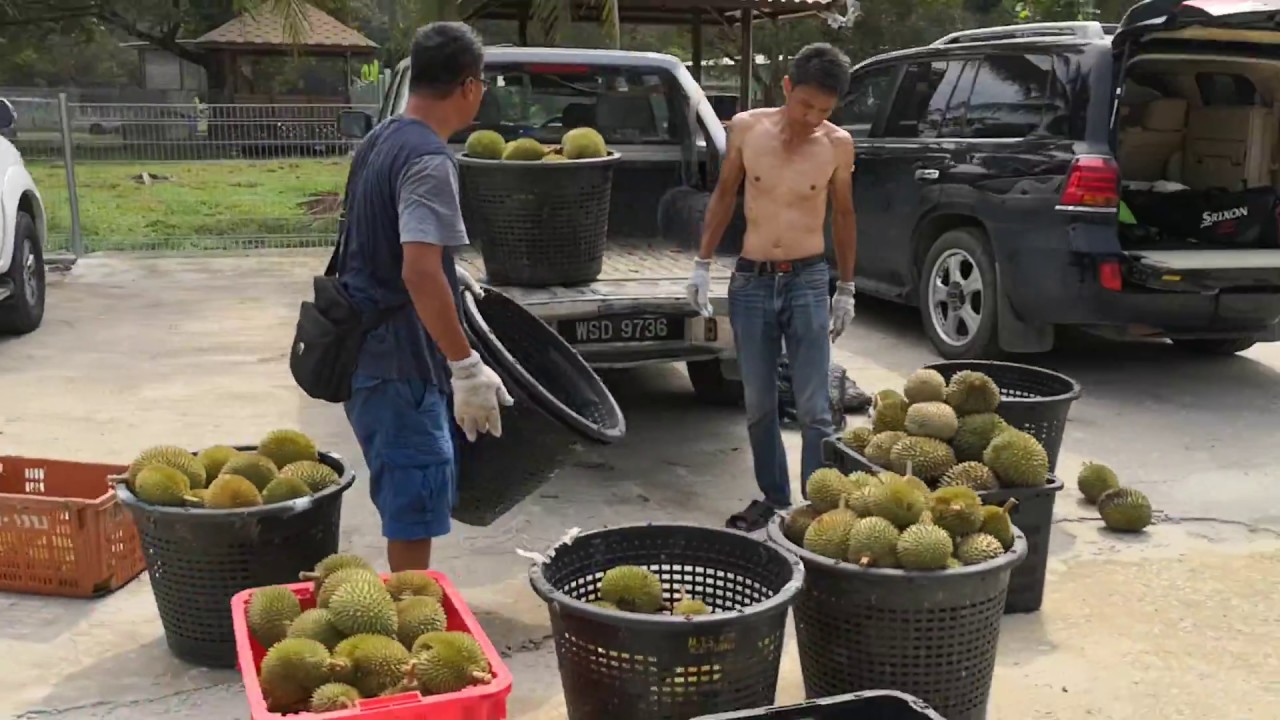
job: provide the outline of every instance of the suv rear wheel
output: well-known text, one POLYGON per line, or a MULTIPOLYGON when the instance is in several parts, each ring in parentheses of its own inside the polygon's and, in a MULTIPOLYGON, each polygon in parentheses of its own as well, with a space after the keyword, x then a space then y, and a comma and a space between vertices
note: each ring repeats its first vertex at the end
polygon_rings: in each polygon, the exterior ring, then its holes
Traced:
POLYGON ((1256 339, 1246 337, 1244 338, 1210 339, 1198 338, 1173 339, 1172 343, 1179 348, 1195 353, 1207 355, 1232 355, 1245 351, 1256 344, 1256 339))
POLYGON ((950 230, 941 235, 927 253, 922 266, 918 291, 918 303, 925 333, 939 354, 946 359, 976 359, 993 357, 999 353, 996 330, 997 300, 996 270, 983 232, 977 228, 963 227, 950 230))
POLYGON ((0 302, 0 333, 18 335, 30 333, 41 325, 45 306, 46 277, 42 251, 36 231, 35 223, 29 214, 20 210, 16 217, 13 256, 10 266, 3 278, 11 285, 12 293, 8 298, 0 302))

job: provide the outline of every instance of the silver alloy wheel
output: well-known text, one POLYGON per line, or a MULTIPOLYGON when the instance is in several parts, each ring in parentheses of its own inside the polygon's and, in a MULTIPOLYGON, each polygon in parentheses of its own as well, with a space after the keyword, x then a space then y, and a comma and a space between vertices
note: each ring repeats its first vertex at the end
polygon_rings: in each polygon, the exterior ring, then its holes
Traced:
POLYGON ((971 340, 979 327, 984 307, 983 279, 975 261, 968 253, 960 249, 951 249, 944 252, 935 262, 930 274, 928 294, 931 320, 938 336, 949 345, 962 346, 971 340))
POLYGON ((23 282, 27 303, 33 306, 37 304, 39 295, 37 262, 35 254, 31 252, 30 241, 23 241, 23 282))

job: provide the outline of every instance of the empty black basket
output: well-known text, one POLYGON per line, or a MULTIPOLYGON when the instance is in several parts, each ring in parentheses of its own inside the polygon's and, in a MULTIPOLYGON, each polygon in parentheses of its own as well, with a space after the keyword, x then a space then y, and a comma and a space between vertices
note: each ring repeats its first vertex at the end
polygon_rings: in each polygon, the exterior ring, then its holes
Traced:
POLYGON ((704 716, 694 720, 945 720, 922 701, 904 693, 884 690, 853 693, 809 701, 787 706, 775 706, 747 711, 704 716))
POLYGON ((1074 401, 1082 395, 1082 387, 1078 382, 1060 373, 1030 365, 993 361, 959 360, 936 362, 924 367, 938 371, 948 382, 955 373, 967 370, 982 372, 991 378, 1001 390, 1001 399, 995 412, 1010 425, 1036 437, 1048 454, 1050 472, 1056 472, 1056 465, 1070 409, 1074 401))
POLYGON ((550 163, 483 160, 459 154, 460 192, 468 233, 480 247, 489 283, 528 286, 572 285, 594 281, 601 272, 607 235, 613 170, 620 156, 612 150, 607 157, 550 163))
POLYGON ((1015 547, 994 561, 946 571, 907 571, 898 569, 866 568, 821 557, 794 545, 783 536, 780 516, 768 525, 769 540, 798 555, 805 566, 805 583, 794 604, 797 641, 807 698, 820 698, 853 692, 886 689, 903 692, 921 699, 947 720, 984 720, 993 676, 1001 621, 1011 570, 1027 556, 1025 536, 1015 528, 1015 547))
MULTIPOLYGON (((312 570, 321 559, 337 551, 343 495, 356 478, 337 454, 321 453, 319 460, 339 473, 342 481, 313 495, 284 503, 237 510, 213 510, 179 507, 160 507, 141 503, 123 483, 115 487, 121 502, 129 508, 138 529, 156 604, 169 648, 177 658, 204 667, 235 668, 237 659, 230 604, 233 595, 248 588, 298 582, 299 572, 312 570)), ((253 450, 255 446, 239 446, 240 450, 253 450)))
POLYGON ((623 526, 589 532, 553 549, 548 560, 531 568, 532 587, 548 604, 569 720, 686 720, 700 715, 760 707, 774 702, 788 609, 805 577, 798 558, 737 531, 679 524, 623 526), (588 604, 599 598, 598 587, 605 571, 620 565, 646 566, 661 578, 667 603, 677 602, 682 588, 711 607, 711 614, 687 618, 664 614, 644 615, 603 609, 588 604))
POLYGON ((451 515, 460 522, 481 526, 490 524, 542 485, 564 464, 582 440, 608 444, 625 436, 625 420, 615 399, 587 363, 546 324, 508 296, 488 288, 480 299, 463 292, 463 323, 475 349, 501 378, 516 404, 502 410, 502 437, 484 434, 468 442, 454 424, 459 463, 457 502, 451 515))

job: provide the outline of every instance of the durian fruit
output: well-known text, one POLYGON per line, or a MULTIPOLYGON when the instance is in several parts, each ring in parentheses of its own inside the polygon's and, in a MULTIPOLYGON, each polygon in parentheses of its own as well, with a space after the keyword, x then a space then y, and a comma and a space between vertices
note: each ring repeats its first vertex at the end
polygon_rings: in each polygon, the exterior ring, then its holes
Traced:
POLYGON ((979 413, 959 417, 957 431, 950 442, 960 462, 981 460, 985 449, 998 432, 1009 427, 1005 421, 994 413, 979 413))
POLYGON ((983 515, 983 520, 979 531, 995 537, 1000 542, 1004 550, 1008 550, 1013 546, 1015 539, 1010 513, 1017 503, 1016 499, 1011 498, 1002 506, 984 505, 982 509, 983 515))
POLYGON ((334 657, 344 665, 343 669, 334 674, 334 679, 352 685, 366 698, 376 697, 397 686, 404 676, 404 670, 410 659, 410 653, 398 640, 384 635, 370 634, 355 634, 338 644, 333 653, 334 657))
POLYGON ((926 507, 925 496, 915 487, 904 480, 891 480, 883 483, 873 491, 870 508, 873 515, 889 521, 899 528, 904 528, 916 523, 926 507))
POLYGON ((817 512, 824 513, 836 508, 842 498, 855 491, 856 487, 845 474, 834 468, 824 467, 814 471, 807 480, 807 493, 809 501, 817 512))
POLYGON ((657 575, 644 567, 625 565, 612 568, 605 573, 601 581, 599 591, 600 598, 613 604, 625 611, 644 613, 653 613, 665 608, 666 604, 663 599, 661 582, 657 575))
POLYGON ((1004 554, 1005 550, 1002 544, 997 538, 982 532, 976 532, 962 537, 955 548, 955 557, 964 565, 974 565, 989 561, 999 557, 1004 554))
POLYGON ((589 603, 594 606, 612 610, 618 610, 617 606, 607 601, 601 600, 597 600, 589 603))
POLYGON ((811 524, 805 534, 803 545, 804 549, 815 554, 832 559, 843 560, 847 556, 849 535, 854 523, 858 520, 858 515, 844 505, 846 501, 843 498, 837 508, 821 515, 811 524))
POLYGON ((812 505, 804 505, 788 512, 785 516, 782 528, 784 537, 797 546, 802 546, 804 535, 809 526, 819 515, 812 505))
POLYGON ((286 502, 299 498, 309 496, 311 492, 307 485, 301 479, 285 477, 278 477, 269 483, 261 493, 263 504, 267 505, 286 502))
POLYGON ((993 490, 998 487, 995 476, 988 467, 979 462, 967 461, 956 465, 946 472, 939 481, 939 487, 951 487, 956 486, 967 487, 979 492, 993 490))
POLYGON ((961 416, 979 413, 995 412, 1000 400, 1000 391, 995 382, 984 373, 968 370, 964 370, 953 375, 948 383, 945 401, 961 416))
POLYGON ((954 549, 952 538, 943 528, 933 524, 915 524, 902 531, 896 545, 898 561, 902 568, 909 570, 933 570, 946 568, 954 549))
POLYGON ((395 604, 379 577, 355 577, 342 584, 330 597, 328 606, 333 624, 346 635, 373 634, 396 637, 399 624, 395 604))
POLYGON ((1121 487, 1107 491, 1100 496, 1097 503, 1099 513, 1106 527, 1111 530, 1123 532, 1141 532, 1152 522, 1152 508, 1148 498, 1142 492, 1132 488, 1121 487))
POLYGON ((1086 462, 1079 473, 1077 479, 1078 488, 1088 502, 1096 504, 1101 495, 1110 490, 1120 487, 1120 483, 1117 474, 1109 467, 1100 463, 1086 462))
POLYGON ((302 613, 299 600, 289 588, 278 585, 256 589, 251 596, 246 613, 248 626, 252 635, 265 648, 269 648, 286 637, 291 625, 302 613))
POLYGON ((279 477, 286 478, 295 478, 304 482, 311 492, 315 493, 337 484, 340 480, 338 473, 327 465, 317 461, 304 460, 291 463, 282 467, 279 473, 279 477))
POLYGON ((212 481, 220 474, 223 467, 228 460, 239 452, 235 448, 224 445, 214 445, 201 450, 195 457, 205 467, 205 477, 208 481, 212 481))
POLYGON ((569 160, 600 158, 606 157, 608 153, 607 147, 604 139, 598 131, 589 127, 577 127, 568 131, 562 136, 561 143, 564 157, 569 160))
POLYGON ((180 471, 168 466, 156 464, 143 468, 137 475, 134 481, 134 492, 138 499, 144 503, 156 506, 179 506, 187 504, 190 489, 188 477, 180 471))
POLYGON ((432 598, 438 601, 442 600, 444 593, 442 588, 436 580, 423 571, 406 570, 391 574, 387 579, 386 587, 392 598, 398 601, 408 597, 417 596, 423 596, 432 598))
POLYGON ((204 506, 209 509, 232 509, 254 507, 262 505, 263 501, 259 492, 252 482, 242 476, 224 473, 216 478, 210 485, 204 497, 204 506))
POLYGON ((702 615, 710 613, 710 608, 701 600, 689 596, 686 589, 682 587, 680 599, 673 607, 672 611, 672 615, 682 616, 691 615, 702 615))
POLYGON ((362 568, 372 572, 373 568, 368 562, 358 555, 340 552, 329 555, 320 561, 312 572, 303 571, 299 575, 299 580, 313 581, 313 592, 318 595, 325 579, 330 575, 339 570, 349 568, 362 568))
POLYGON ((258 453, 240 452, 226 462, 222 470, 222 475, 238 475, 247 479, 254 484, 260 493, 264 490, 269 483, 277 477, 278 470, 275 464, 267 457, 258 453))
POLYGON ((912 469, 908 463, 905 474, 900 474, 892 471, 886 470, 879 472, 877 476, 882 484, 892 481, 902 481, 917 489, 921 494, 927 497, 933 491, 922 479, 910 473, 912 469))
POLYGON ((491 130, 477 130, 469 135, 466 141, 465 150, 468 157, 487 160, 497 160, 501 158, 506 144, 503 137, 498 132, 491 130))
POLYGON ((875 434, 868 443, 863 453, 864 457, 870 462, 879 467, 887 467, 891 462, 891 451, 896 444, 908 436, 904 431, 886 431, 875 434))
POLYGON ((856 426, 849 429, 843 434, 841 439, 842 443, 859 453, 863 453, 867 445, 870 441, 874 433, 871 427, 867 426, 856 426))
POLYGON ((259 679, 268 708, 273 712, 287 712, 309 703, 311 695, 321 686, 331 681, 333 672, 339 665, 334 662, 328 650, 319 642, 304 638, 285 638, 269 648, 260 665, 259 679))
POLYGON ((318 461, 318 451, 314 442, 305 434, 297 430, 285 429, 277 429, 266 434, 258 444, 257 453, 270 459, 277 468, 283 468, 292 463, 302 461, 318 461))
POLYGON ((206 501, 208 490, 206 489, 199 489, 195 490, 191 490, 186 498, 187 504, 193 507, 202 508, 206 506, 206 501))
POLYGON ((349 566, 337 569, 325 576, 320 589, 316 594, 316 606, 322 608, 328 608, 334 594, 344 585, 350 581, 363 578, 372 580, 380 583, 381 579, 370 567, 349 566))
POLYGON ((946 392, 946 381, 940 373, 930 368, 921 368, 908 377, 904 387, 904 395, 907 401, 912 404, 944 401, 946 392))
POLYGON ((540 161, 547 152, 545 147, 534 138, 522 137, 507 144, 502 155, 501 159, 505 161, 540 161))
POLYGON ((548 152, 541 160, 541 162, 564 162, 568 160, 561 152, 548 152))
POLYGON ((935 490, 931 497, 929 510, 934 524, 940 527, 953 536, 960 537, 978 531, 982 524, 984 516, 980 497, 972 489, 964 487, 948 487, 935 490))
POLYGON ((857 489, 845 498, 845 506, 858 516, 863 517, 874 515, 872 505, 876 489, 885 482, 879 477, 865 473, 855 473, 851 478, 855 483, 857 489))
POLYGON ((1044 448, 1034 436, 1019 430, 1011 429, 994 437, 984 452, 983 461, 995 474, 1002 487, 1036 487, 1046 485, 1049 468, 1048 456, 1044 448))
POLYGON ((286 637, 301 637, 314 640, 324 645, 331 651, 345 638, 344 634, 333 625, 329 610, 322 608, 313 608, 303 611, 289 626, 286 637))
POLYGON ((872 414, 872 428, 875 433, 891 431, 904 431, 906 414, 908 410, 908 402, 901 394, 894 390, 886 389, 879 392, 873 397, 872 414))
POLYGON ((129 490, 136 492, 134 482, 141 471, 151 465, 162 465, 178 470, 188 477, 189 489, 198 489, 207 487, 204 465, 195 458, 188 450, 172 445, 157 445, 143 450, 135 458, 126 471, 129 490))
POLYGON ((911 405, 907 411, 904 423, 905 430, 909 435, 934 438, 944 442, 952 439, 958 430, 958 419, 953 409, 944 402, 922 402, 911 405))
POLYGON ((890 453, 890 469, 904 473, 908 462, 911 466, 912 473, 928 483, 940 478, 956 464, 954 452, 945 442, 933 438, 909 436, 896 443, 890 453))
POLYGON ((318 687, 311 696, 308 710, 313 713, 321 713, 348 710, 356 708, 361 697, 357 689, 344 683, 330 682, 318 687))
POLYGON ((898 566, 897 553, 897 545, 900 535, 899 529, 890 521, 881 517, 868 517, 858 520, 850 530, 847 554, 847 559, 864 567, 894 568, 898 566))
POLYGON ((418 639, 413 650, 413 657, 407 669, 408 679, 421 693, 430 695, 456 692, 474 685, 491 683, 493 678, 490 664, 479 642, 472 636, 463 632, 448 631, 427 634, 418 639))
POLYGON ((948 558, 948 560, 945 569, 954 569, 959 568, 964 566, 962 562, 953 556, 954 557, 948 558))
POLYGON ((418 638, 427 633, 445 630, 448 621, 441 603, 434 598, 423 596, 411 596, 403 599, 395 604, 398 621, 397 637, 406 649, 410 649, 418 638))

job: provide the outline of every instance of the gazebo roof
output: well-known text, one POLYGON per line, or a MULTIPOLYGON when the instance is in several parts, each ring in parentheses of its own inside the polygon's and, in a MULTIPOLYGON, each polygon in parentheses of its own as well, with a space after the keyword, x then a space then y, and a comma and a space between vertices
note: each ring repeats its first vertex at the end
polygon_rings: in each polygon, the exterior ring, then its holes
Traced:
MULTIPOLYGON (((827 9, 834 5, 839 4, 841 0, 618 0, 621 24, 683 25, 691 22, 695 15, 700 15, 703 21, 721 21, 736 22, 744 10, 752 11, 756 18, 778 18, 809 14, 827 9)), ((530 5, 530 0, 484 0, 466 12, 470 19, 499 20, 518 20, 522 11, 530 5)), ((572 19, 576 21, 595 21, 599 19, 599 4, 578 1, 572 2, 572 19)))
POLYGON ((284 16, 268 7, 255 10, 252 15, 246 12, 191 42, 193 46, 205 49, 253 50, 287 50, 298 49, 312 53, 333 52, 349 52, 372 53, 379 45, 352 28, 345 25, 313 5, 303 3, 304 19, 302 36, 297 43, 291 42, 286 32, 284 16))

